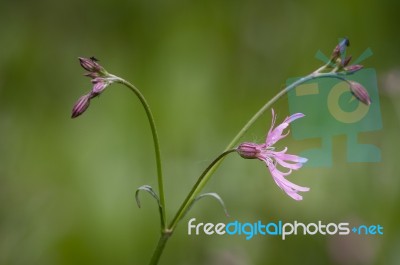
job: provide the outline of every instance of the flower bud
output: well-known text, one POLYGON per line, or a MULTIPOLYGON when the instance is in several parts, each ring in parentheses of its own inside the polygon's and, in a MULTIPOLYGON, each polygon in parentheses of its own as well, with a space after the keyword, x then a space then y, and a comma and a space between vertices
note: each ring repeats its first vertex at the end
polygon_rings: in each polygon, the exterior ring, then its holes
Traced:
POLYGON ((91 78, 94 79, 100 76, 97 72, 89 72, 87 73, 86 73, 83 75, 91 78))
POLYGON ((330 60, 334 61, 338 58, 340 58, 340 56, 344 54, 346 47, 350 46, 350 43, 348 39, 346 38, 344 38, 335 48, 332 53, 332 59, 330 60))
POLYGON ((350 89, 352 94, 360 101, 366 105, 370 105, 371 104, 371 100, 367 91, 361 84, 353 81, 349 81, 350 85, 350 89))
POLYGON ((352 56, 349 56, 343 60, 342 65, 344 67, 348 65, 352 58, 352 56))
POLYGON ((75 104, 72 111, 72 115, 71 118, 75 118, 79 116, 85 112, 85 111, 89 106, 91 96, 90 93, 79 98, 77 102, 75 104))
POLYGON ((240 144, 236 150, 240 156, 246 159, 256 159, 259 153, 258 145, 254 143, 246 142, 241 144, 240 144))
POLYGON ((362 69, 363 67, 363 65, 351 65, 344 68, 344 69, 348 74, 352 74, 362 69))
POLYGON ((98 72, 100 70, 100 66, 96 61, 89 58, 87 58, 79 57, 80 65, 86 70, 90 72, 98 72))
POLYGON ((99 76, 105 76, 108 74, 104 68, 99 64, 97 59, 93 57, 89 58, 79 57, 80 64, 83 68, 89 72, 86 75, 92 78, 95 78, 99 76))
POLYGON ((96 78, 91 80, 92 84, 93 82, 92 94, 94 94, 96 96, 102 93, 104 89, 108 86, 109 83, 105 80, 102 78, 96 78))

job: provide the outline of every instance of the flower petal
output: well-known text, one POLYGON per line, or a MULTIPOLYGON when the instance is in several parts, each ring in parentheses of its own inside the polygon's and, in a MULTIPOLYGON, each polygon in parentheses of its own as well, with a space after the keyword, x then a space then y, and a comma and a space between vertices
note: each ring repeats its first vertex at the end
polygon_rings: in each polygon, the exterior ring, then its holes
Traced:
POLYGON ((275 152, 277 157, 282 160, 294 162, 305 163, 309 160, 306 158, 295 155, 288 154, 275 152))
POLYGON ((283 172, 278 169, 277 170, 276 163, 273 162, 272 158, 268 157, 260 157, 259 159, 265 162, 270 171, 278 171, 278 173, 284 176, 290 175, 292 172, 293 171, 289 168, 288 172, 283 172))
POLYGON ((284 177, 279 170, 273 169, 270 168, 270 172, 276 184, 289 196, 296 200, 302 200, 302 196, 297 193, 300 192, 306 192, 310 190, 308 187, 303 187, 295 184, 291 182, 284 178, 284 177))
POLYGON ((284 153, 287 151, 287 147, 281 151, 266 150, 261 153, 262 158, 263 157, 269 157, 270 159, 274 159, 277 163, 283 167, 296 170, 302 167, 304 163, 306 163, 309 159, 294 155, 284 153))
POLYGON ((271 108, 272 114, 271 126, 268 134, 271 132, 275 124, 277 115, 276 116, 273 108, 271 108))
POLYGON ((273 155, 275 160, 282 166, 286 168, 292 169, 296 170, 302 167, 304 163, 308 161, 308 159, 304 158, 299 156, 281 153, 274 153, 273 155), (289 162, 294 162, 292 163, 287 163, 289 162))
POLYGON ((304 165, 301 163, 288 163, 283 160, 279 159, 280 158, 275 158, 275 159, 278 163, 279 164, 283 167, 290 169, 296 170, 301 168, 304 165))
POLYGON ((303 197, 297 193, 295 192, 287 192, 287 196, 288 195, 295 200, 299 201, 303 199, 303 197))
POLYGON ((290 123, 297 119, 304 117, 305 115, 301 113, 296 113, 288 117, 279 125, 275 128, 272 127, 274 127, 277 115, 275 115, 273 108, 272 111, 272 118, 271 127, 268 133, 266 138, 266 142, 265 142, 267 146, 271 146, 281 139, 287 136, 290 133, 283 134, 283 131, 288 127, 290 123))
POLYGON ((275 180, 280 182, 282 184, 287 188, 289 188, 293 190, 305 192, 309 191, 309 188, 307 187, 303 187, 295 184, 289 181, 281 175, 279 171, 275 170, 272 170, 270 171, 275 180))
POLYGON ((287 128, 289 124, 287 123, 282 123, 274 129, 271 128, 267 136, 266 143, 267 146, 271 146, 281 139, 287 136, 287 134, 283 135, 282 136, 283 130, 287 128))
POLYGON ((296 113, 290 116, 291 117, 286 118, 284 122, 289 123, 290 123, 297 119, 301 118, 305 116, 303 113, 296 113))

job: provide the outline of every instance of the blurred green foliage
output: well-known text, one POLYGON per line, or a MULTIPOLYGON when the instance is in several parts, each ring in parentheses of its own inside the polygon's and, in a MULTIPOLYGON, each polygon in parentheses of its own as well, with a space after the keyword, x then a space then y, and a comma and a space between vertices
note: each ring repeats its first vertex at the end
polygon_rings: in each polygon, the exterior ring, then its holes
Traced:
MULTIPOLYGON (((313 57, 318 49, 329 54, 339 37, 348 36, 352 42, 348 53, 356 56, 369 47, 375 55, 363 63, 378 72, 383 130, 361 135, 361 141, 377 145, 382 150, 382 162, 351 164, 345 161, 346 136, 334 137, 334 164, 333 168, 305 168, 290 177, 294 182, 311 188, 302 202, 295 202, 276 187, 263 164, 256 161, 246 161, 235 155, 228 157, 205 188, 209 192, 218 192, 225 202, 232 217, 225 217, 219 205, 211 199, 201 200, 181 223, 166 248, 160 264, 400 264, 400 230, 399 225, 400 187, 398 155, 399 151, 400 86, 398 82, 400 65, 399 3, 391 0, 341 1, 199 1, 122 1, 49 1, 1 0, 0 8, 0 264, 18 265, 33 264, 147 264, 158 238, 159 227, 156 204, 146 193, 142 194, 142 208, 138 209, 134 201, 135 188, 146 183, 156 188, 156 175, 150 131, 140 104, 127 89, 115 84, 93 102, 89 110, 76 120, 70 120, 70 111, 76 99, 91 88, 78 63, 77 56, 96 56, 108 71, 130 80, 140 88, 152 106, 160 134, 166 185, 167 215, 171 218, 200 173, 222 150, 253 113, 282 87, 286 79, 309 73, 321 64, 313 57), (187 236, 187 220, 193 217, 202 222, 263 221, 348 222, 384 225, 385 234, 381 236, 361 237, 297 236, 284 241, 275 237, 257 237, 247 242, 242 236, 187 236)), ((271 120, 268 113, 247 133, 246 140, 262 141, 271 120)), ((318 140, 293 141, 289 136, 284 143, 295 153, 311 145, 318 145, 318 140)), ((274 107, 282 118, 288 114, 287 98, 283 97, 274 107)))

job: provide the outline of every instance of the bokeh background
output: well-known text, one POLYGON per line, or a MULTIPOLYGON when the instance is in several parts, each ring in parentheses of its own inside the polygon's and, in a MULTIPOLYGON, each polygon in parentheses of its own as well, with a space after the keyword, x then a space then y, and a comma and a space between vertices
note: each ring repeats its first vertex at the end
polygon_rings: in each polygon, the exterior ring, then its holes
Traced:
MULTIPOLYGON (((167 214, 171 218, 200 173, 224 148, 254 112, 283 87, 287 79, 307 74, 322 64, 314 56, 319 49, 328 55, 340 37, 347 36, 351 42, 349 52, 356 56, 371 47, 375 55, 362 63, 377 70, 383 129, 363 134, 361 140, 379 146, 383 155, 380 163, 348 163, 345 157, 346 135, 334 137, 333 166, 324 168, 305 167, 291 176, 292 182, 312 188, 301 202, 293 201, 276 186, 264 165, 257 161, 244 160, 234 154, 228 157, 204 189, 208 192, 218 192, 225 202, 231 217, 226 217, 217 202, 207 198, 199 201, 178 227, 166 248, 160 264, 400 264, 400 258, 400 180, 398 156, 400 148, 400 65, 399 2, 390 0, 342 1, 184 1, 180 0, 162 1, 76 1, 20 1, 1 0, 0 8, 0 264, 20 265, 31 264, 146 264, 159 238, 159 219, 155 202, 146 193, 142 194, 142 209, 137 208, 134 199, 135 188, 145 183, 157 187, 151 133, 139 101, 122 86, 114 85, 93 101, 88 111, 81 118, 70 120, 73 103, 91 88, 89 80, 82 76, 83 70, 78 63, 77 56, 96 56, 107 70, 131 81, 140 88, 152 107, 159 131, 165 175, 167 214), (293 236, 284 241, 277 237, 256 237, 248 241, 242 236, 187 236, 187 221, 194 217, 199 222, 261 221, 338 222, 384 226, 384 236, 293 236)), ((243 138, 248 141, 262 141, 271 121, 268 111, 243 138)), ((289 137, 277 147, 289 146, 293 154, 318 143, 319 139, 299 141, 289 137)), ((287 96, 273 106, 282 118, 289 114, 287 96)))

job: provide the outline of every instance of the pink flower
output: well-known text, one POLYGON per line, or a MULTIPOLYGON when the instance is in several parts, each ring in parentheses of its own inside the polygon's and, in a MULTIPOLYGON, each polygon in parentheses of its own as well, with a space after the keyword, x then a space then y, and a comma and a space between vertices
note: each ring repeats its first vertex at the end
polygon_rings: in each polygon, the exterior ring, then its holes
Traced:
POLYGON ((272 125, 267 135, 265 143, 259 144, 247 142, 240 144, 237 150, 238 154, 244 158, 249 159, 258 159, 265 162, 276 184, 289 196, 296 200, 302 200, 302 196, 297 193, 302 192, 306 192, 310 190, 308 187, 299 186, 287 180, 285 177, 291 174, 293 169, 294 170, 300 169, 307 160, 308 159, 298 156, 285 153, 287 152, 287 146, 281 151, 275 151, 275 147, 271 146, 289 134, 289 132, 283 134, 284 130, 288 127, 290 123, 297 119, 304 117, 305 115, 301 113, 294 114, 284 120, 281 124, 274 128, 276 116, 272 108, 272 125), (288 172, 283 172, 277 168, 278 163, 282 167, 288 169, 288 172))

